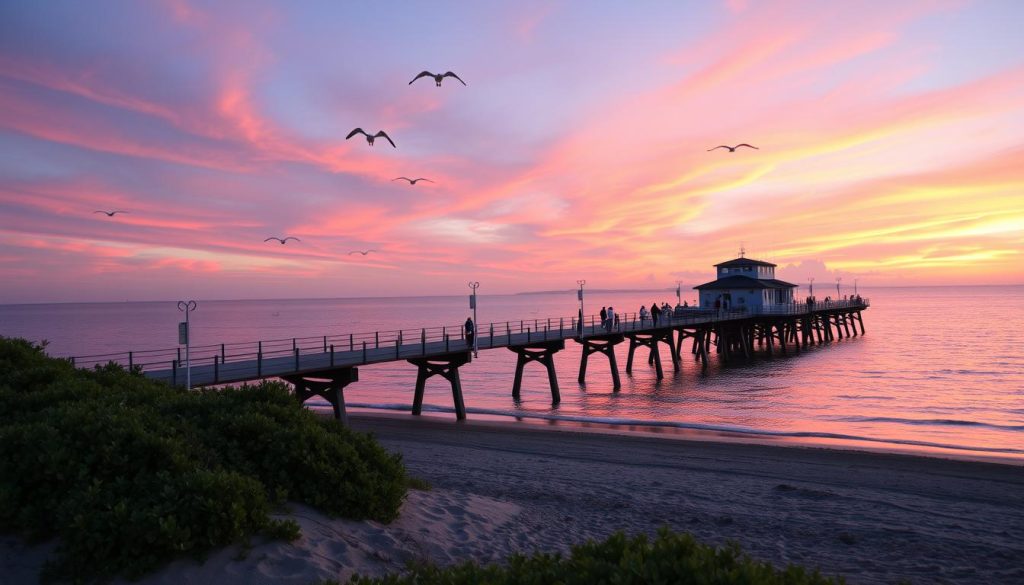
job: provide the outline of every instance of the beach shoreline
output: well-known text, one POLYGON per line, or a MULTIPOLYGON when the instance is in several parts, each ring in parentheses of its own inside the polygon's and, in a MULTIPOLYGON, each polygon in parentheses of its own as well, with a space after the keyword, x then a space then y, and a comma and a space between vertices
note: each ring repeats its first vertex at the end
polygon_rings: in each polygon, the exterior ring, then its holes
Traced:
MULTIPOLYGON (((352 574, 375 575, 402 571, 408 561, 430 561, 444 565, 466 561, 501 562, 513 553, 568 552, 570 546, 591 539, 602 540, 615 531, 652 534, 664 525, 715 546, 735 541, 752 557, 781 566, 792 563, 846 578, 849 583, 973 583, 1022 582, 1024 575, 1024 472, 1018 465, 886 453, 646 435, 632 431, 541 427, 501 421, 454 421, 427 417, 361 412, 348 415, 353 430, 372 433, 387 450, 400 453, 410 476, 428 482, 429 491, 411 490, 397 520, 390 525, 328 518, 305 506, 290 503, 287 515, 300 523, 304 536, 294 543, 256 543, 247 553, 234 546, 211 555, 202 563, 182 559, 138 582, 144 585, 217 582, 229 585, 246 583, 307 584, 323 579, 347 580, 352 574)), ((48 547, 29 547, 9 538, 0 540, 0 571, 13 584, 34 583, 48 547)))
MULTIPOLYGON (((860 452, 871 454, 943 459, 955 461, 987 463, 1024 467, 1024 456, 1019 457, 1008 454, 993 454, 967 447, 936 446, 931 448, 920 444, 901 446, 897 442, 882 440, 868 441, 861 438, 801 437, 790 434, 776 434, 766 431, 736 431, 714 428, 700 428, 704 425, 676 426, 669 421, 639 421, 633 423, 574 420, 570 417, 542 417, 530 412, 522 415, 477 413, 474 408, 467 409, 471 417, 464 421, 456 421, 452 409, 432 411, 425 407, 423 414, 412 419, 439 423, 502 428, 577 433, 588 433, 646 437, 706 443, 753 445, 786 449, 810 449, 860 452)), ((357 417, 405 420, 413 416, 401 410, 367 408, 349 405, 349 417, 357 417)), ((313 411, 323 416, 333 416, 326 404, 313 411)))

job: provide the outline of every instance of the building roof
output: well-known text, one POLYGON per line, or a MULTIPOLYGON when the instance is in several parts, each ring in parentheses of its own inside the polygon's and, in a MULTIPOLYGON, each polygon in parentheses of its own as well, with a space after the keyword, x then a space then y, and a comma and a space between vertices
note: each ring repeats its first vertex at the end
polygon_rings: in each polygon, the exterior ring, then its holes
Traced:
POLYGON ((778 265, 767 262, 752 259, 743 257, 738 258, 714 265, 716 267, 728 267, 751 266, 762 266, 775 267, 778 265))
POLYGON ((700 285, 693 287, 699 290, 723 290, 746 289, 773 289, 796 288, 797 285, 774 279, 758 279, 747 276, 739 275, 734 275, 719 279, 700 285))

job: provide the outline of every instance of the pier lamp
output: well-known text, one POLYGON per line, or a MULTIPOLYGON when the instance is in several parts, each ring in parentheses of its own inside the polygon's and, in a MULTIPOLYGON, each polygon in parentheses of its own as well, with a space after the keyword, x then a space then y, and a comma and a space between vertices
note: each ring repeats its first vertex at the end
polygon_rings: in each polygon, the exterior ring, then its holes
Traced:
POLYGON ((577 284, 580 285, 580 289, 577 293, 577 298, 580 299, 580 324, 577 326, 583 328, 583 321, 586 314, 583 309, 583 285, 587 284, 587 281, 577 281, 577 284))
POLYGON ((682 304, 681 299, 681 281, 677 281, 676 296, 677 294, 677 306, 681 305, 682 304))
POLYGON ((479 281, 472 281, 467 284, 472 289, 472 293, 470 297, 470 308, 473 309, 473 348, 474 357, 478 357, 478 332, 479 330, 477 322, 477 304, 476 300, 477 294, 476 292, 480 285, 479 281))
POLYGON ((186 320, 179 324, 179 344, 184 344, 186 347, 186 387, 189 392, 191 388, 190 377, 190 313, 196 309, 198 304, 193 300, 187 301, 179 301, 177 305, 179 310, 185 313, 186 320))
POLYGON ((813 283, 815 279, 814 277, 808 277, 809 283, 809 296, 813 297, 813 283))
POLYGON ((855 278, 854 281, 855 293, 855 297, 858 293, 857 286, 858 279, 855 278))
POLYGON ((837 277, 836 279, 837 297, 837 301, 838 301, 841 295, 840 290, 840 285, 842 278, 843 277, 837 277))

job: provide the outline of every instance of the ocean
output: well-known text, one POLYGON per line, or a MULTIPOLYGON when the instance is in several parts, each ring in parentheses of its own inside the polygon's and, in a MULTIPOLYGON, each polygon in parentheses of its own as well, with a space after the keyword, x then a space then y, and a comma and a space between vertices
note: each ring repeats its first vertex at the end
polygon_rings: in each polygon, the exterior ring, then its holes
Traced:
MULTIPOLYGON (((543 366, 528 364, 519 401, 510 396, 516 355, 505 349, 488 350, 460 370, 469 418, 498 418, 536 424, 577 425, 799 445, 858 448, 975 459, 1024 460, 1024 286, 962 287, 859 288, 872 305, 863 315, 867 335, 839 340, 785 356, 761 354, 748 363, 721 365, 716 357, 705 375, 684 343, 682 370, 674 373, 664 352, 665 380, 658 381, 643 353, 629 376, 624 373, 627 343, 616 347, 623 387, 615 393, 605 357, 592 354, 584 386, 577 382, 581 347, 572 341, 555 357, 562 401, 553 407, 543 366)), ((193 345, 356 333, 447 325, 456 331, 470 312, 466 295, 459 296, 357 299, 202 301, 191 317, 193 345)), ((170 302, 0 305, 0 335, 48 342, 48 353, 58 357, 176 347, 180 311, 170 302)), ((348 407, 409 412, 417 368, 404 362, 361 367, 360 381, 345 389, 348 407)), ((478 323, 527 320, 575 316, 578 307, 575 291, 514 295, 479 295, 478 323)), ((595 292, 586 293, 587 314, 612 305, 621 313, 638 311, 640 304, 675 302, 674 292, 595 292)), ((453 420, 450 386, 437 376, 427 383, 424 414, 453 420)), ((326 408, 326 404, 310 401, 311 408, 326 408)))

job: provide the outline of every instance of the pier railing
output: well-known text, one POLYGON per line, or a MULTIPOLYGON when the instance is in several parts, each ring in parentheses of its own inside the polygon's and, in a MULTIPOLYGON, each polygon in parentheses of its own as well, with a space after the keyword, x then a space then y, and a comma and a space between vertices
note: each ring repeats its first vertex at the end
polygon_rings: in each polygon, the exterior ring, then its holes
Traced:
MULTIPOLYGON (((191 367, 212 367, 215 379, 228 379, 232 368, 243 362, 256 362, 258 369, 264 362, 294 360, 297 370, 303 357, 328 355, 330 366, 343 362, 350 365, 362 365, 409 358, 450 351, 464 351, 468 349, 464 325, 459 325, 271 339, 246 342, 195 345, 190 348, 191 367)), ((811 304, 801 303, 768 307, 756 312, 739 309, 678 308, 663 314, 656 324, 649 315, 642 320, 638 313, 622 313, 612 322, 603 322, 598 315, 587 315, 580 324, 577 316, 571 316, 503 321, 477 325, 478 348, 484 349, 575 338, 583 338, 620 333, 639 332, 669 327, 681 327, 750 318, 757 315, 793 315, 828 309, 854 309, 868 307, 868 300, 844 300, 811 304)), ((185 348, 180 346, 172 348, 117 352, 67 357, 75 366, 88 368, 113 362, 126 367, 143 371, 169 370, 176 372, 185 367, 185 348)))

